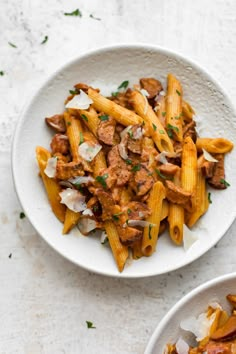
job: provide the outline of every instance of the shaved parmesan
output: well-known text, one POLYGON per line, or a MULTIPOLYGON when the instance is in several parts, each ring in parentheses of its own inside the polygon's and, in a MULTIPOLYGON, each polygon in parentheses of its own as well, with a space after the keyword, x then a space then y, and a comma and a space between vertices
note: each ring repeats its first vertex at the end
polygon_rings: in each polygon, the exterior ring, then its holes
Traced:
POLYGON ((156 156, 156 160, 163 164, 168 164, 168 159, 167 161, 166 157, 168 154, 168 152, 164 151, 163 151, 156 156))
POLYGON ((212 301, 207 305, 214 309, 218 309, 223 310, 220 304, 216 301, 212 301))
POLYGON ((212 162, 218 162, 218 160, 216 159, 209 153, 203 148, 202 148, 204 159, 205 157, 205 160, 212 162))
POLYGON ((138 215, 139 215, 140 218, 143 218, 144 217, 144 213, 139 211, 138 215))
POLYGON ((198 239, 198 238, 195 233, 193 233, 184 223, 183 228, 183 240, 184 250, 187 251, 198 239))
POLYGON ((132 125, 128 126, 120 133, 121 140, 122 139, 123 140, 127 133, 131 130, 132 126, 132 125))
POLYGON ((51 178, 55 177, 56 173, 57 159, 57 157, 52 157, 48 159, 46 167, 44 170, 44 173, 50 178, 51 178))
POLYGON ((160 97, 161 96, 165 96, 166 94, 164 90, 163 90, 159 92, 160 97))
POLYGON ((94 215, 91 209, 88 208, 86 209, 82 212, 82 215, 89 216, 94 216, 94 215))
POLYGON ((79 212, 84 211, 87 207, 85 201, 85 196, 84 196, 76 190, 74 189, 68 188, 59 193, 61 199, 60 203, 64 204, 71 210, 75 212, 79 212))
POLYGON ((125 145, 123 144, 125 143, 120 143, 119 145, 118 143, 118 148, 120 156, 125 160, 129 159, 128 158, 128 156, 125 145))
POLYGON ((140 128, 139 126, 133 134, 133 138, 136 140, 140 139, 143 135, 143 131, 141 127, 140 128))
POLYGON ((153 227, 157 225, 155 224, 153 224, 147 221, 143 220, 127 220, 127 222, 123 224, 123 228, 127 227, 127 225, 133 227, 137 226, 144 227, 151 225, 152 225, 153 227))
POLYGON ((98 144, 95 144, 91 142, 85 142, 80 145, 79 144, 78 152, 79 150, 79 155, 86 160, 86 161, 91 162, 98 153, 102 148, 102 146, 98 144))
POLYGON ((148 109, 148 102, 147 97, 149 97, 149 93, 144 89, 141 89, 140 92, 143 96, 145 98, 145 102, 144 113, 146 116, 148 109))
POLYGON ((90 182, 94 182, 94 178, 90 176, 78 176, 80 177, 70 178, 68 181, 73 184, 88 184, 90 182))
POLYGON ((191 332, 195 335, 197 341, 201 341, 202 340, 210 334, 210 329, 215 319, 216 315, 215 311, 211 316, 207 317, 207 313, 202 313, 197 317, 191 316, 182 321, 181 320, 180 326, 183 330, 191 332))
POLYGON ((160 104, 158 102, 157 104, 154 108, 154 111, 157 112, 160 108, 160 104))
POLYGON ((181 338, 179 338, 178 341, 177 341, 175 346, 176 346, 177 353, 180 354, 188 354, 189 352, 189 345, 181 338))
POLYGON ((78 224, 77 225, 82 234, 86 234, 85 235, 92 231, 92 230, 96 229, 96 227, 97 225, 95 220, 88 218, 81 218, 78 224))
POLYGON ((92 105, 93 101, 84 91, 80 90, 80 92, 79 94, 74 96, 66 105, 65 107, 67 108, 78 109, 88 109, 91 103, 92 105))
POLYGON ((149 94, 147 90, 143 89, 141 89, 140 92, 144 97, 149 97, 149 94))
POLYGON ((103 231, 101 235, 100 241, 102 245, 103 244, 107 241, 108 237, 105 231, 103 231))

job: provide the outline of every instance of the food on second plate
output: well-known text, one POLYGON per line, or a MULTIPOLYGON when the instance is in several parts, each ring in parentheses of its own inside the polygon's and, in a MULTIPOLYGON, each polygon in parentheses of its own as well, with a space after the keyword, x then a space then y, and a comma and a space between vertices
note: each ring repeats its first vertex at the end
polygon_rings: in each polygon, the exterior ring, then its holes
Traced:
POLYGON ((231 315, 229 314, 215 301, 209 304, 206 312, 202 313, 196 317, 192 316, 183 320, 180 325, 183 330, 191 332, 195 335, 197 344, 192 346, 187 343, 183 338, 179 338, 175 344, 168 344, 165 350, 165 354, 236 354, 236 295, 230 294, 226 296, 232 307, 231 315))
POLYGON ((224 160, 225 154, 233 149, 233 143, 223 138, 201 138, 197 135, 193 108, 184 100, 182 87, 178 79, 170 73, 167 78, 167 91, 165 92, 160 81, 153 78, 141 78, 139 84, 129 89, 129 82, 125 81, 108 98, 101 95, 99 89, 95 89, 83 83, 76 84, 70 96, 66 99, 64 112, 46 118, 46 123, 54 132, 50 146, 50 151, 40 146, 35 150, 41 175, 53 212, 64 225, 62 233, 67 234, 76 225, 83 235, 87 235, 97 229, 102 230, 102 243, 108 240, 119 270, 122 271, 131 250, 134 259, 152 255, 156 248, 158 236, 167 228, 172 241, 177 245, 183 244, 186 249, 196 240, 196 236, 189 230, 207 210, 212 197, 207 191, 207 183, 217 189, 225 189, 229 184, 225 181, 224 160))

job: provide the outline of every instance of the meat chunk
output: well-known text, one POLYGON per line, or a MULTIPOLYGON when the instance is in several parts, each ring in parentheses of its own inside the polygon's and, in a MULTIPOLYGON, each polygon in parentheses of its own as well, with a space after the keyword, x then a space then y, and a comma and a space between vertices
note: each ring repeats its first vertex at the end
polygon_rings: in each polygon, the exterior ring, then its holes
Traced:
POLYGON ((52 139, 50 146, 51 146, 52 152, 53 154, 57 153, 61 153, 62 155, 66 155, 69 153, 69 149, 70 147, 68 137, 65 135, 60 134, 56 134, 52 139))
POLYGON ((112 219, 112 215, 114 214, 115 203, 110 193, 106 192, 102 189, 97 189, 95 193, 102 207, 102 219, 105 220, 112 219))
POLYGON ((183 205, 185 208, 190 201, 191 197, 191 193, 184 191, 181 187, 177 186, 171 181, 169 181, 167 180, 165 184, 166 188, 166 197, 169 201, 173 203, 183 205))
POLYGON ((133 108, 130 101, 130 93, 132 92, 131 89, 127 89, 127 91, 125 92, 119 92, 115 95, 108 98, 121 106, 131 110, 133 110, 133 108))
POLYGON ((165 163, 167 164, 163 164, 158 167, 159 171, 164 175, 170 176, 174 176, 177 171, 179 170, 179 166, 169 163, 165 163))
POLYGON ((130 183, 131 188, 133 189, 138 196, 142 196, 148 192, 152 187, 154 183, 154 179, 151 172, 146 166, 145 164, 140 164, 133 167, 134 175, 132 180, 130 183))
POLYGON ((215 164, 217 163, 209 161, 206 160, 202 163, 201 168, 203 176, 207 177, 205 178, 209 178, 213 177, 214 170, 215 168, 215 164))
POLYGON ((63 180, 67 180, 70 178, 84 175, 84 172, 82 164, 79 162, 74 162, 74 161, 67 163, 65 163, 59 160, 57 164, 56 171, 56 178, 63 180))
POLYGON ((204 353, 205 352, 208 354, 233 354, 234 352, 235 351, 231 350, 232 344, 230 343, 220 343, 212 342, 210 341, 206 346, 204 349, 204 353))
POLYGON ((117 186, 122 186, 126 184, 129 180, 131 175, 128 165, 125 162, 120 156, 118 146, 114 146, 110 151, 108 154, 108 162, 111 167, 113 167, 112 172, 113 173, 116 175, 117 179, 117 186))
POLYGON ((226 183, 224 183, 225 181, 224 161, 224 154, 215 154, 214 156, 218 161, 219 162, 215 163, 215 166, 212 177, 207 180, 210 186, 211 185, 213 188, 218 189, 226 189, 227 187, 226 183))
POLYGON ((63 114, 57 114, 50 117, 46 117, 45 120, 47 125, 52 128, 58 133, 65 133, 66 131, 66 127, 63 114))
POLYGON ((194 142, 195 144, 197 137, 197 135, 195 127, 196 127, 196 122, 193 120, 191 121, 187 124, 184 126, 183 131, 183 138, 185 138, 189 136, 191 137, 191 138, 194 142))
POLYGON ((149 95, 148 99, 151 99, 158 95, 161 90, 162 92, 163 88, 161 82, 157 80, 154 78, 141 78, 140 80, 140 84, 141 88, 145 89, 148 93, 149 95))
POLYGON ((126 226, 128 227, 125 227, 117 225, 117 229, 121 242, 126 245, 129 245, 138 240, 142 237, 142 231, 132 227, 126 226))
POLYGON ((223 326, 219 328, 211 335, 211 339, 215 341, 226 341, 236 339, 236 316, 232 315, 233 316, 230 316, 223 326))
POLYGON ((125 142, 124 140, 125 146, 127 143, 127 149, 136 154, 141 154, 142 150, 142 125, 133 125, 126 137, 125 142))
POLYGON ((97 131, 98 137, 99 140, 108 145, 114 145, 114 140, 116 121, 111 117, 109 117, 108 120, 103 121, 101 120, 98 127, 97 131))
POLYGON ((145 219, 149 216, 151 215, 151 211, 147 205, 143 203, 133 201, 129 203, 122 209, 127 213, 128 218, 132 220, 141 220, 145 219))

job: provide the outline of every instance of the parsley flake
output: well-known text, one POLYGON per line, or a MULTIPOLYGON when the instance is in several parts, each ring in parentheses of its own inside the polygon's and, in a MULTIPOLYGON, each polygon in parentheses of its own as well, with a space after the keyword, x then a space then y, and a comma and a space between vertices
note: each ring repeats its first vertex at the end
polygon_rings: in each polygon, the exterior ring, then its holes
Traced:
POLYGON ((149 239, 152 239, 151 231, 153 226, 154 225, 150 224, 149 225, 148 235, 149 239))
POLYGON ((79 133, 80 137, 79 145, 81 145, 84 141, 83 133, 81 132, 79 133))
POLYGON ((67 123, 68 126, 71 126, 71 122, 69 120, 67 123))
POLYGON ((124 81, 118 86, 118 90, 122 89, 122 88, 126 89, 128 87, 129 83, 129 81, 124 81))
POLYGON ((176 88, 176 92, 180 97, 181 95, 180 90, 179 92, 176 88))
POLYGON ((69 92, 71 95, 75 95, 79 93, 77 89, 73 90, 69 90, 69 92))
POLYGON ((109 116, 105 114, 98 117, 101 121, 107 121, 109 118, 109 116))
POLYGON ((75 10, 69 13, 64 13, 65 16, 77 16, 82 17, 82 14, 80 10, 78 9, 75 10))
POLYGON ((162 116, 165 117, 166 116, 166 112, 162 112, 162 116))
POLYGON ((133 169, 131 170, 135 172, 140 170, 141 169, 141 165, 140 164, 136 164, 138 165, 135 165, 131 168, 133 169))
POLYGON ((95 20, 100 21, 101 21, 101 18, 96 17, 92 14, 90 14, 89 17, 95 20))
POLYGON ((225 185, 226 188, 230 186, 230 185, 225 179, 221 179, 220 182, 220 183, 225 185))
POLYGON ((153 122, 152 125, 155 132, 157 128, 157 127, 153 122))
POLYGON ((10 42, 8 42, 9 45, 14 48, 16 48, 18 47, 14 44, 10 42))
POLYGON ((209 193, 208 191, 208 200, 210 204, 212 204, 211 195, 210 191, 209 193))
POLYGON ((116 96, 120 93, 118 91, 116 92, 112 92, 112 96, 114 97, 118 97, 116 96))
POLYGON ((0 71, 0 76, 3 76, 4 75, 4 71, 0 71))
POLYGON ((170 138, 173 138, 173 131, 179 132, 179 128, 170 124, 168 124, 167 127, 167 133, 170 138))
POLYGON ((159 130, 160 135, 161 134, 165 134, 165 131, 163 130, 159 130))
POLYGON ((108 178, 108 174, 104 174, 103 176, 98 176, 96 177, 96 181, 99 183, 105 188, 107 187, 106 180, 108 178))
POLYGON ((19 216, 21 220, 22 219, 26 217, 26 216, 24 212, 20 212, 19 216))
POLYGON ((126 159, 125 162, 127 165, 132 165, 132 160, 130 159, 126 159))
POLYGON ((86 121, 88 122, 88 119, 86 115, 85 114, 81 114, 81 118, 86 121))
POLYGON ((163 175, 160 171, 159 169, 155 169, 155 171, 158 175, 159 177, 165 180, 173 180, 173 178, 168 176, 163 175))
POLYGON ((41 43, 41 44, 45 44, 48 40, 48 36, 46 35, 41 43))
POLYGON ((86 321, 87 327, 89 329, 95 329, 96 327, 92 324, 94 323, 90 321, 86 321))
POLYGON ((130 208, 128 208, 127 212, 128 216, 132 211, 130 208))
POLYGON ((128 133, 131 139, 133 138, 133 134, 132 130, 128 130, 128 133))
POLYGON ((123 212, 118 212, 120 213, 113 214, 112 217, 115 221, 119 221, 119 216, 123 214, 123 212))

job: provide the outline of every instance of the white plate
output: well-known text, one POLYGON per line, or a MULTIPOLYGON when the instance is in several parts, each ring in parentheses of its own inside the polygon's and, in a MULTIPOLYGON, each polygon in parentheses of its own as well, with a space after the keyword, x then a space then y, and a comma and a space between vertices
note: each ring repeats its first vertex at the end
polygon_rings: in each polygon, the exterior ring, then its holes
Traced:
POLYGON ((230 312, 231 307, 226 299, 226 295, 236 292, 236 273, 232 273, 214 279, 208 282, 203 284, 192 291, 180 300, 164 317, 154 332, 147 346, 144 354, 164 354, 164 349, 167 343, 175 343, 181 336, 187 343, 191 344, 192 337, 191 333, 181 330, 179 326, 180 322, 186 318, 192 316, 197 316, 206 310, 208 305, 212 301, 217 301, 225 310, 230 312))
POLYGON ((183 86, 184 96, 193 105, 201 122, 199 126, 201 136, 217 137, 221 136, 234 140, 236 136, 235 113, 226 95, 217 83, 201 68, 189 60, 167 50, 147 45, 122 45, 100 49, 78 58, 72 61, 53 74, 29 102, 21 117, 15 133, 12 156, 13 174, 17 193, 23 208, 31 223, 46 242, 62 255, 76 264, 91 271, 110 276, 133 278, 162 274, 181 267, 200 257, 220 239, 232 223, 236 215, 236 207, 233 197, 236 193, 236 175, 234 171, 236 164, 236 149, 226 158, 226 178, 232 186, 224 191, 212 191, 212 197, 213 203, 206 214, 197 225, 196 229, 198 233, 199 239, 188 252, 172 244, 168 237, 161 237, 155 254, 149 258, 143 258, 127 266, 121 274, 118 271, 110 250, 102 245, 96 237, 84 237, 76 230, 66 237, 61 234, 62 226, 51 211, 43 186, 38 175, 38 169, 35 158, 35 148, 37 144, 48 148, 52 134, 45 124, 44 117, 62 112, 64 99, 75 83, 82 82, 98 87, 102 87, 107 94, 114 90, 124 80, 129 80, 131 84, 137 83, 140 77, 148 77, 153 76, 165 83, 167 73, 172 72, 179 78, 183 86))

